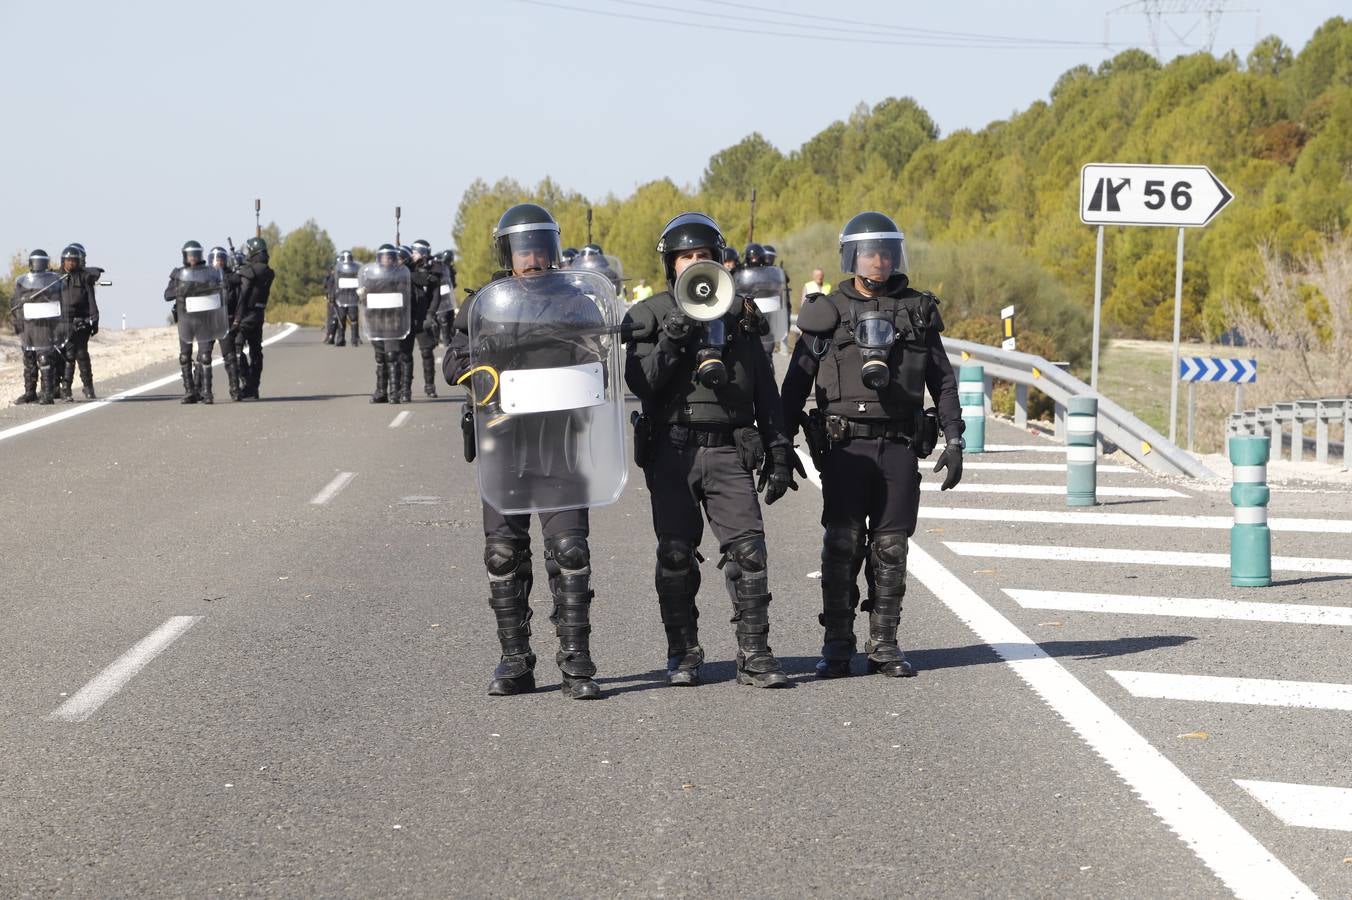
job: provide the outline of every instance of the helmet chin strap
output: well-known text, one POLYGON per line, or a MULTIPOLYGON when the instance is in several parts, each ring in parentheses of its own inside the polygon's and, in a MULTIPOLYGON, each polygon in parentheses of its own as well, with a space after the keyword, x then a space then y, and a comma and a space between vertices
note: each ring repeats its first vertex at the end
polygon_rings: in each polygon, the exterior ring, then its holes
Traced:
POLYGON ((889 280, 877 281, 861 275, 859 278, 870 291, 875 292, 882 291, 886 286, 889 280))

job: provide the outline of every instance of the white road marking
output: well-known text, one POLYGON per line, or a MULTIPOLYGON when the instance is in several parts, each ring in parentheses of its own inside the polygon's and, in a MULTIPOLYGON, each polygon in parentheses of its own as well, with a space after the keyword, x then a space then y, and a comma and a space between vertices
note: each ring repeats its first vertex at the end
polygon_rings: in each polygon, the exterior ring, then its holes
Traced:
MULTIPOLYGON (((1070 525, 1187 528, 1229 530, 1234 524, 1233 516, 1209 516, 1025 510, 921 506, 919 518, 1017 523, 1065 524, 1070 525)), ((1332 519, 1274 518, 1267 522, 1272 531, 1352 534, 1352 520, 1332 519)))
POLYGON ((411 415, 411 411, 405 411, 398 413, 390 423, 388 427, 392 429, 397 428, 404 424, 411 415))
MULTIPOLYGON (((0 431, 1 441, 101 409, 113 403, 143 394, 180 380, 181 374, 173 374, 155 380, 101 399, 81 404, 51 415, 0 431)), ((300 327, 289 322, 279 333, 263 341, 262 346, 266 347, 288 337, 300 327)), ((213 366, 222 366, 223 359, 213 360, 213 366)))
MULTIPOLYGON (((1082 547, 1058 547, 1018 544, 967 542, 944 542, 946 547, 958 555, 969 556, 1078 562, 1121 563, 1143 565, 1230 568, 1229 553, 1213 553, 1082 547)), ((1275 557, 1271 559, 1272 571, 1352 575, 1352 560, 1327 558, 1275 557)))
POLYGON ((330 483, 311 499, 310 504, 315 505, 326 505, 356 477, 354 472, 340 472, 332 479, 330 483))
POLYGON ((1021 589, 1002 589, 1004 593, 1025 609, 1030 609, 1251 621, 1352 627, 1352 607, 1324 606, 1201 598, 1166 597, 1021 589))
MULTIPOLYGON (((978 471, 1039 472, 1055 472, 1064 473, 1068 469, 1064 463, 1017 463, 979 462, 964 458, 964 472, 969 470, 978 471)), ((1098 473, 1135 473, 1138 471, 1128 466, 1109 464, 1100 464, 1095 467, 1098 473)))
MULTIPOLYGON (((1259 842, 1116 713, 1026 635, 912 540, 909 549, 910 571, 988 646, 1079 735, 1236 896, 1243 898, 1295 897, 1314 898, 1313 892, 1259 842)), ((800 451, 811 482, 820 488, 820 480, 806 452, 800 451)))
POLYGON ((1236 779, 1235 783, 1251 795, 1286 825, 1290 826, 1345 831, 1352 831, 1352 788, 1258 781, 1236 779))
POLYGON ((1107 674, 1115 679, 1133 696, 1144 698, 1329 710, 1352 711, 1352 685, 1343 684, 1148 672, 1107 670, 1107 674))
POLYGON ((982 452, 1029 452, 1064 453, 1066 448, 1064 444, 1047 443, 1043 444, 1014 445, 1000 444, 986 444, 982 452))
MULTIPOLYGON (((1026 484, 974 483, 965 480, 950 490, 959 493, 979 493, 1037 495, 1064 495, 1067 489, 1065 485, 1049 484, 1044 485, 1026 484)), ((1183 498, 1187 495, 1169 488, 1147 487, 1115 487, 1097 486, 1097 495, 1101 497, 1168 498, 1183 498)), ((939 492, 942 486, 936 482, 929 481, 921 483, 921 492, 939 492)))
POLYGON ((129 680, 199 620, 202 616, 176 616, 170 618, 158 628, 131 648, 45 718, 51 721, 81 722, 86 720, 121 689, 129 680))

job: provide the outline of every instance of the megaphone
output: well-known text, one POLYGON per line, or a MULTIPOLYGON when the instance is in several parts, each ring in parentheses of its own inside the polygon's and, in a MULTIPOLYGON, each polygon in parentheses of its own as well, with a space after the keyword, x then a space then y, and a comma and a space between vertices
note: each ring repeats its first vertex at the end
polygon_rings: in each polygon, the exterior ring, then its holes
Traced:
POLYGON ((685 315, 694 320, 704 322, 720 319, 730 311, 735 299, 733 278, 720 263, 709 260, 699 260, 687 266, 677 279, 672 292, 678 306, 685 315))

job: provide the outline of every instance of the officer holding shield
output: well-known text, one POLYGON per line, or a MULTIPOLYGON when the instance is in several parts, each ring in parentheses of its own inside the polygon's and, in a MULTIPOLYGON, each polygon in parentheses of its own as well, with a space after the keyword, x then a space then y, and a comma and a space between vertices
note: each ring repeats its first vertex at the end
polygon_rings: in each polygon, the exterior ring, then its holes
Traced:
POLYGON ((868 671, 894 677, 916 674, 899 645, 897 633, 905 587, 908 540, 916 528, 920 491, 918 460, 932 453, 940 425, 948 442, 934 470, 948 469, 942 490, 953 488, 962 476, 963 425, 954 375, 939 336, 943 329, 937 297, 909 286, 903 236, 889 216, 867 211, 849 220, 840 236, 841 268, 848 278, 831 295, 809 294, 799 312, 798 325, 803 335, 796 345, 781 392, 790 436, 802 426, 822 481, 824 538, 821 559, 824 641, 816 673, 825 679, 848 675, 855 646, 853 623, 860 596, 856 581, 861 565, 865 565, 868 594, 862 608, 869 612, 868 671), (803 407, 815 381, 816 409, 804 418, 803 407), (926 387, 937 404, 937 413, 923 409, 926 387))
POLYGON ((372 403, 399 403, 401 396, 399 357, 402 343, 411 332, 411 298, 410 273, 401 265, 397 246, 387 243, 377 248, 376 261, 360 268, 357 289, 362 320, 362 329, 373 347, 376 367, 376 388, 370 399, 372 403))
MULTIPOLYGON (((734 276, 739 294, 750 299, 755 305, 761 316, 763 324, 760 340, 763 348, 768 356, 773 354, 775 345, 779 338, 779 325, 782 309, 782 297, 785 285, 783 271, 767 262, 767 256, 763 246, 757 243, 749 243, 743 251, 741 265, 735 271, 734 276)), ((783 333, 787 335, 787 318, 783 317, 783 333)))
POLYGON ((29 271, 17 278, 9 312, 16 329, 21 335, 24 393, 14 401, 19 404, 37 402, 43 405, 52 405, 64 367, 63 346, 69 339, 69 321, 65 316, 61 296, 62 279, 50 269, 50 259, 44 250, 36 249, 29 255, 29 271))
MULTIPOLYGON (((233 258, 224 247, 215 246, 208 253, 208 265, 220 273, 222 291, 228 320, 233 323, 237 314, 241 287, 239 276, 232 269, 233 258)), ((236 401, 240 400, 239 343, 239 334, 232 324, 219 341, 231 399, 236 401)))
POLYGON ((731 279, 721 264, 725 240, 714 220, 700 213, 685 213, 670 221, 657 244, 669 288, 631 308, 626 383, 642 402, 643 414, 636 420, 635 451, 650 493, 657 542, 655 583, 660 614, 667 636, 667 674, 672 685, 697 685, 705 655, 698 636, 696 596, 701 582, 698 549, 703 530, 702 509, 719 542, 720 563, 734 608, 738 682, 763 687, 785 687, 789 682, 768 643, 770 595, 766 544, 757 491, 765 489, 767 504, 798 488, 792 477, 796 460, 785 432, 774 374, 759 341, 763 323, 752 301, 733 292, 731 279))
POLYGON ((530 644, 532 570, 529 527, 531 513, 539 516, 558 647, 556 660, 562 674, 561 694, 568 699, 593 699, 601 696, 590 651, 591 560, 589 542, 589 508, 617 500, 628 472, 623 456, 623 391, 620 379, 619 304, 609 280, 595 273, 561 271, 560 228, 549 211, 527 202, 505 211, 492 235, 498 268, 505 274, 476 291, 460 309, 444 364, 447 382, 468 387, 473 409, 467 416, 467 459, 475 459, 482 501, 490 606, 496 618, 502 657, 487 691, 494 696, 533 691, 536 658, 530 644))
POLYGON ((336 329, 335 346, 345 346, 347 333, 350 325, 352 346, 360 345, 358 325, 358 278, 361 266, 354 258, 350 251, 344 250, 338 255, 333 274, 335 289, 336 329))
POLYGON ((214 342, 224 337, 231 326, 224 294, 222 270, 205 265, 205 256, 201 243, 190 240, 181 247, 183 266, 172 270, 164 294, 164 299, 175 304, 174 313, 179 339, 179 359, 185 394, 180 403, 189 404, 200 402, 208 405, 214 403, 212 388, 212 359, 214 342))

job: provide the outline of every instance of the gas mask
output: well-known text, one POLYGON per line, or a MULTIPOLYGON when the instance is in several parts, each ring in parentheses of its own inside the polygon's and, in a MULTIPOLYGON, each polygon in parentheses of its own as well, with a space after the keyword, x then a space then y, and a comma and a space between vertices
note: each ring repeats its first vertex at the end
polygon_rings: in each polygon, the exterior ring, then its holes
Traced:
POLYGON ((854 325, 854 337, 862 358, 861 379, 866 388, 880 390, 890 385, 891 375, 888 359, 893 345, 897 338, 897 331, 890 313, 871 311, 862 314, 854 325))
POLYGON ((704 323, 696 345, 696 378, 702 386, 712 390, 718 390, 728 383, 728 372, 723 360, 723 350, 727 342, 727 327, 724 319, 720 318, 704 323))

